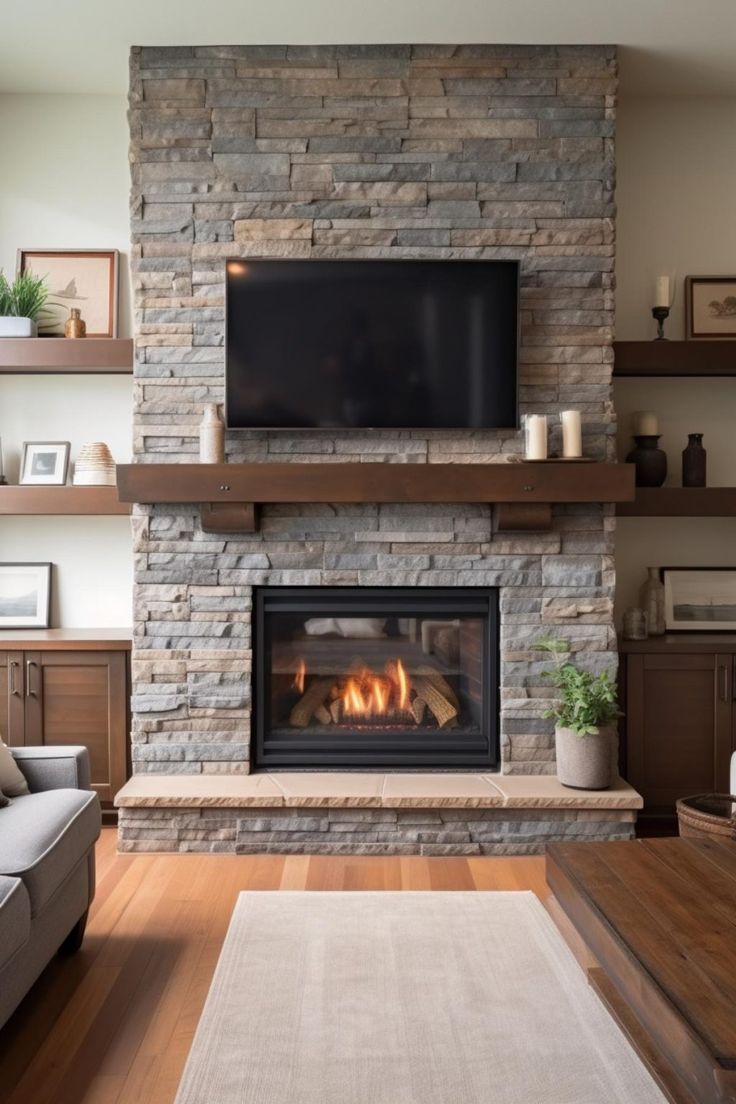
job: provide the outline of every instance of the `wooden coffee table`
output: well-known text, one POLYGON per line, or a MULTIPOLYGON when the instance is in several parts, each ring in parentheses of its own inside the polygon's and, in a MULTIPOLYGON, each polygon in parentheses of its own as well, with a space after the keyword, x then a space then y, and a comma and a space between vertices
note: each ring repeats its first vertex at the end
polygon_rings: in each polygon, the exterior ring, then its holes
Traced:
POLYGON ((553 844, 547 848, 546 875, 552 891, 600 965, 589 971, 590 979, 673 1104, 736 1104, 736 844, 671 838, 594 844, 553 844))

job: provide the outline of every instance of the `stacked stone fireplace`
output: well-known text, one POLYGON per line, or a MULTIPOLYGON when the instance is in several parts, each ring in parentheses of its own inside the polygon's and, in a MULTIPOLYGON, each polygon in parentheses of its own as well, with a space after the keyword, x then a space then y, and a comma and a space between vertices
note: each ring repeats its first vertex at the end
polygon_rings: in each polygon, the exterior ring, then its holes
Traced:
MULTIPOLYGON (((604 46, 386 46, 134 48, 131 58, 132 263, 135 300, 135 459, 138 463, 195 461, 203 403, 223 400, 224 268, 228 257, 518 259, 521 263, 520 411, 556 414, 571 406, 583 413, 585 453, 597 459, 614 459, 614 424, 611 396, 614 239, 615 48, 604 46)), ((494 533, 490 505, 446 504, 266 505, 257 533, 224 535, 203 533, 197 507, 164 503, 134 508, 135 574, 132 761, 134 773, 248 774, 252 761, 253 588, 497 588, 499 604, 499 769, 512 775, 554 773, 553 723, 543 715, 550 698, 533 645, 542 634, 560 634, 592 669, 614 669, 612 507, 556 505, 550 532, 494 533)), ((521 433, 469 430, 380 432, 227 432, 228 462, 505 463, 522 452, 521 433)))

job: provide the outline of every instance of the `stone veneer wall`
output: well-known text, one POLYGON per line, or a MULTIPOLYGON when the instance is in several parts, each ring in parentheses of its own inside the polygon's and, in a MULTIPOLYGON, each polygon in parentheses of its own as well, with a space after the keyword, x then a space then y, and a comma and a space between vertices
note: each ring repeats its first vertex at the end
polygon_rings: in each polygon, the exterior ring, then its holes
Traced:
MULTIPOLYGON (((135 299, 135 458, 139 462, 194 460, 203 402, 223 400, 223 264, 226 257, 520 258, 522 263, 521 411, 583 410, 587 454, 610 459, 614 456, 611 390, 614 242, 613 182, 616 63, 614 47, 441 46, 133 48, 131 59, 132 263, 135 299)), ((555 770, 551 722, 541 717, 548 698, 531 644, 544 631, 560 631, 595 669, 615 667, 612 542, 614 521, 610 507, 557 507, 552 533, 492 536, 489 506, 285 506, 265 508, 261 532, 224 539, 202 533, 195 508, 166 505, 135 509, 135 621, 133 667, 133 770, 188 773, 249 770, 250 589, 258 584, 398 585, 497 585, 502 587, 502 745, 505 772, 546 773, 555 770)), ((520 434, 418 431, 385 433, 229 433, 226 450, 231 461, 500 462, 521 451, 520 434)))

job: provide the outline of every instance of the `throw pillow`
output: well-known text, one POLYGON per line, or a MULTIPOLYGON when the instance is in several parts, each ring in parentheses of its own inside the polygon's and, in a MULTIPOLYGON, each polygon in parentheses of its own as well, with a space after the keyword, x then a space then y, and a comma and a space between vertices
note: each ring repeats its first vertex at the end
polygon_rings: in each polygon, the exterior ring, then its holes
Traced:
POLYGON ((9 798, 7 797, 0 790, 0 808, 3 808, 11 803, 9 798))
POLYGON ((4 743, 0 740, 0 789, 6 797, 20 796, 29 792, 28 785, 24 776, 18 767, 10 751, 4 743))

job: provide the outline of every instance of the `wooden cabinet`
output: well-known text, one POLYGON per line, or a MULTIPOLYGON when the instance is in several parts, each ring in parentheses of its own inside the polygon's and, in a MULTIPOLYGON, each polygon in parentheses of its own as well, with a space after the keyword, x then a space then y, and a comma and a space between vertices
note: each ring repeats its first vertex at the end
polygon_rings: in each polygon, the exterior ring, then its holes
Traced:
POLYGON ((736 748, 736 636, 697 636, 689 635, 652 638, 645 642, 622 642, 621 671, 622 709, 622 768, 625 778, 644 796, 645 812, 656 815, 672 815, 677 798, 700 792, 729 792, 730 756, 736 748))
POLYGON ((129 744, 129 708, 128 642, 124 640, 89 640, 70 633, 65 637, 57 633, 4 641, 0 635, 0 736, 11 746, 82 744, 89 750, 93 786, 104 805, 111 805, 115 794, 128 778, 129 744))

